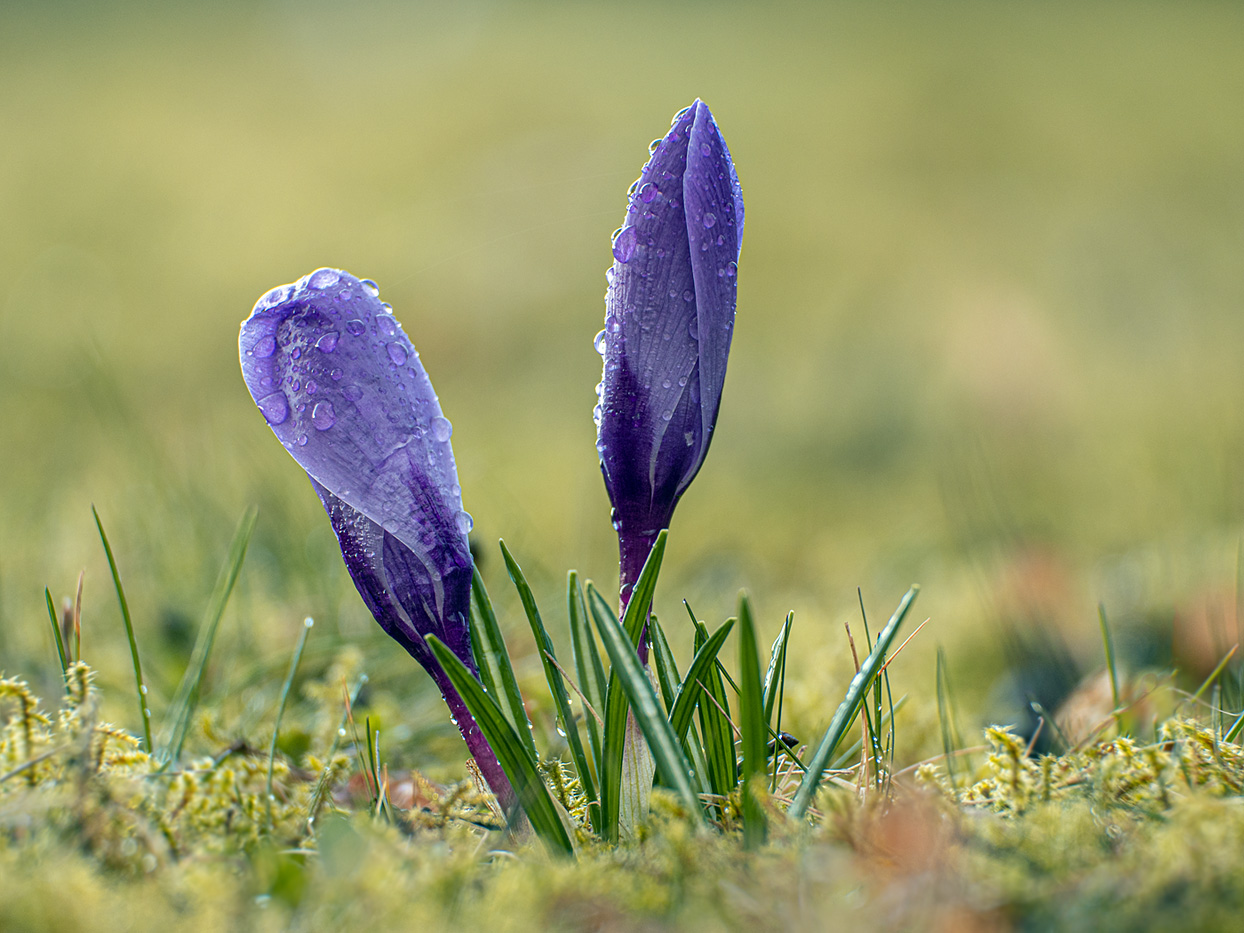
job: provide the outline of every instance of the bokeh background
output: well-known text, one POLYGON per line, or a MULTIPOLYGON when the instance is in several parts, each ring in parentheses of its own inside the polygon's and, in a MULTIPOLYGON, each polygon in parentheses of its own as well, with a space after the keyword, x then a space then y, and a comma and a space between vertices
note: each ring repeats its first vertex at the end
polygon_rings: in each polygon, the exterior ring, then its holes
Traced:
MULTIPOLYGON (((970 722, 1009 714, 999 677, 1017 633, 1052 632, 1082 673, 1101 665, 1095 605, 1105 602, 1133 663, 1198 670, 1235 639, 1244 490, 1244 7, 1226 3, 524 3, 76 3, 53 0, 0 6, 0 667, 56 691, 43 586, 60 601, 85 569, 84 647, 118 720, 136 729, 126 642, 89 507, 95 503, 113 541, 136 620, 157 719, 175 686, 238 517, 256 503, 259 526, 210 671, 210 694, 235 703, 240 730, 270 711, 303 616, 318 620, 305 663, 314 673, 350 643, 391 705, 382 711, 394 762, 461 761, 426 677, 376 631, 344 572, 327 521, 305 478, 256 413, 237 371, 236 327, 264 291, 327 264, 376 280, 421 351, 447 413, 484 572, 533 685, 540 677, 494 545, 503 536, 525 567, 559 637, 567 568, 616 587, 615 552, 590 421, 610 239, 651 140, 697 95, 711 105, 735 158, 748 206, 734 345, 718 431, 707 464, 677 512, 657 608, 680 645, 683 596, 711 621, 730 615, 740 587, 754 594, 765 639, 795 610, 792 720, 807 732, 823 727, 850 668, 841 624, 858 618, 857 585, 877 626, 913 580, 924 585, 917 613, 933 620, 891 670, 918 726, 933 697, 933 647, 944 645, 970 722)), ((929 730, 913 728, 899 754, 916 755, 929 730)))

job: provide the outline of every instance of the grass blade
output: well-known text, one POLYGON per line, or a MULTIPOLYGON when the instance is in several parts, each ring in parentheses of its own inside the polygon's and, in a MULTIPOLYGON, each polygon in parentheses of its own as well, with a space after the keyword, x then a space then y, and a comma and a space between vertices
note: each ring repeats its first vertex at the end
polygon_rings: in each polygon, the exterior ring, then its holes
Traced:
POLYGON ((669 717, 675 735, 681 738, 686 735, 699 699, 701 691, 700 683, 708 672, 714 668, 718 654, 735 623, 735 619, 730 619, 703 642, 694 656, 685 678, 676 691, 674 704, 669 717))
POLYGON ((1113 638, 1108 622, 1104 603, 1099 603, 1099 621, 1103 639, 1105 656, 1109 673, 1112 695, 1113 705, 1112 709, 1117 713, 1120 708, 1120 694, 1113 638))
POLYGON ((677 664, 659 621, 655 615, 649 617, 649 633, 650 653, 657 675, 657 682, 661 692, 661 698, 668 713, 672 708, 678 687, 683 679, 678 671, 677 664))
POLYGON ((140 657, 127 601, 112 550, 97 511, 92 504, 92 511, 109 565, 130 647, 135 678, 138 703, 143 724, 143 733, 146 751, 150 754, 153 752, 150 721, 150 711, 147 704, 147 689, 142 676, 140 657))
POLYGON ((767 724, 764 718, 765 703, 761 681, 759 653, 750 602, 745 594, 740 594, 738 615, 740 631, 739 649, 740 723, 742 754, 742 803, 745 847, 751 849, 763 844, 767 837, 767 822, 763 807, 755 795, 757 785, 767 772, 767 724))
POLYGON ((488 594, 478 568, 474 568, 472 580, 472 604, 474 609, 469 620, 472 640, 472 652, 480 672, 480 680, 493 696, 534 760, 538 758, 531 727, 515 677, 509 655, 488 594))
POLYGON ((63 640, 53 601, 49 589, 45 586, 45 595, 47 607, 55 640, 59 661, 62 668, 62 675, 66 677, 68 664, 63 640))
POLYGON ((846 727, 858 709, 866 693, 884 662, 885 656, 919 591, 918 586, 913 586, 904 597, 896 611, 880 634, 874 647, 849 685, 845 696, 808 765, 808 770, 788 811, 791 817, 797 820, 803 819, 814 797, 827 764, 846 731, 846 727))
POLYGON ((161 742, 160 757, 165 764, 179 760, 198 701, 207 665, 222 617, 239 575, 257 519, 257 509, 253 505, 244 514, 239 523, 209 602, 209 607, 198 632, 190 660, 166 717, 164 733, 167 738, 161 742))
MULTIPOLYGON (((580 687, 590 706, 603 716, 606 686, 604 671, 595 639, 590 625, 584 596, 576 571, 569 571, 567 583, 567 606, 573 658, 580 687)), ((589 740, 597 775, 600 771, 602 751, 601 728, 594 716, 586 715, 586 721, 589 740)))
MULTIPOLYGON (((690 782, 691 767, 685 756, 634 649, 634 645, 620 627, 602 623, 598 615, 597 622, 601 637, 611 661, 611 695, 606 704, 613 704, 612 683, 616 682, 624 691, 636 720, 646 739, 662 781, 676 793, 694 819, 700 820, 703 814, 699 799, 690 782)), ((634 595, 624 617, 624 622, 635 616, 642 628, 642 609, 632 612, 630 606, 649 606, 650 595, 643 595, 643 603, 634 595)), ((660 555, 654 546, 653 553, 658 561, 654 564, 651 558, 645 569, 655 581, 660 555)), ((644 573, 635 589, 638 595, 644 582, 644 573)))
MULTIPOLYGON (((772 724, 774 709, 779 697, 783 691, 789 633, 793 624, 793 611, 787 615, 784 625, 772 646, 770 659, 764 681, 764 719, 767 724, 772 724)), ((778 727, 780 729, 780 711, 778 727)))
POLYGON ((947 771, 953 792, 957 795, 958 790, 955 769, 956 752, 959 743, 954 721, 951 693, 948 676, 945 650, 939 645, 937 649, 936 662, 936 689, 940 724, 947 771))
POLYGON ((547 787, 540 776, 535 757, 493 697, 487 693, 458 657, 434 635, 428 635, 426 641, 491 746, 513 787, 535 833, 553 856, 574 858, 573 846, 547 787))
MULTIPOLYGON (((715 795, 726 796, 737 787, 737 765, 733 731, 729 718, 729 703, 717 656, 713 655, 712 662, 697 680, 705 696, 698 699, 701 732, 703 736, 710 785, 715 795)), ((711 639, 704 624, 697 620, 695 642, 697 657, 711 639)), ((732 619, 725 624, 732 626, 736 620, 732 619)))
MULTIPOLYGON (((570 702, 561 672, 557 666, 554 646, 544 626, 533 594, 523 572, 502 541, 500 547, 510 577, 514 584, 530 624, 546 677, 583 791, 590 803, 597 802, 597 795, 579 732, 570 707, 570 702)), ((594 830, 599 816, 598 808, 589 806, 594 830)))
POLYGON ((298 640, 280 696, 270 747, 270 752, 266 780, 266 818, 268 829, 272 828, 272 807, 273 797, 272 790, 275 759, 278 743, 280 726, 287 703, 304 649, 314 623, 313 619, 309 616, 305 619, 303 630, 298 640))

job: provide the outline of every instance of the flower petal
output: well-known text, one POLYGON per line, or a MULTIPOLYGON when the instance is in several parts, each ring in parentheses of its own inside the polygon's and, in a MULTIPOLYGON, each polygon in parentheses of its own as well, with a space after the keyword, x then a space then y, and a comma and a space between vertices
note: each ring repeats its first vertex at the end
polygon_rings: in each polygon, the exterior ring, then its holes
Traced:
POLYGON ((617 521, 632 532, 649 535, 666 526, 677 501, 697 473, 706 454, 719 407, 734 317, 738 254, 742 228, 742 199, 730 156, 707 107, 699 100, 675 117, 668 135, 658 143, 631 193, 625 223, 615 239, 603 341, 604 371, 598 422, 598 450, 617 521))
POLYGON ((434 661, 417 636, 434 632, 470 664, 466 627, 471 562, 456 471, 449 441, 450 429, 416 351, 379 297, 377 287, 338 270, 320 269, 295 284, 276 289, 261 299, 240 332, 240 355, 246 384, 275 434, 312 479, 332 519, 352 576, 380 623, 426 666, 434 661))

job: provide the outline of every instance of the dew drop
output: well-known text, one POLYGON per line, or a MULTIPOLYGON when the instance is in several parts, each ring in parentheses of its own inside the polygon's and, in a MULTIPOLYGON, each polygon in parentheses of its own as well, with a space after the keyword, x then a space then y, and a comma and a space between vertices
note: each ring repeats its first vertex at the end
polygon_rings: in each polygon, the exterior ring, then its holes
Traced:
POLYGON ((352 319, 346 323, 346 328, 349 333, 354 336, 359 336, 363 334, 365 330, 365 325, 363 321, 358 319, 352 319))
POLYGON ((327 401, 319 401, 314 407, 312 411, 311 418, 312 422, 316 429, 321 431, 325 431, 332 427, 336 421, 336 417, 332 404, 327 401))
POLYGON ((346 384, 342 390, 342 394, 348 401, 355 402, 359 401, 363 395, 363 391, 359 386, 352 384, 346 384))
POLYGON ((700 147, 701 154, 704 156, 710 156, 712 153, 712 149, 709 143, 703 142, 700 147))
POLYGON ((649 154, 654 153, 664 140, 659 138, 651 141, 649 145, 649 154))
POLYGON ((685 387, 688 381, 687 377, 683 376, 678 379, 678 383, 679 387, 685 387))
POLYGON ((706 240, 701 243, 700 252, 707 252, 710 243, 706 240))
POLYGON ((593 410, 593 419, 594 423, 598 428, 601 424, 602 420, 602 406, 598 403, 593 410))
POLYGON ((661 414, 662 420, 668 422, 672 419, 673 411, 671 410, 667 410, 661 414))
POLYGON ((690 290, 685 290, 682 296, 685 302, 689 302, 693 301, 694 297, 694 293, 690 290))
POLYGON ((334 270, 326 268, 322 268, 309 275, 308 284, 312 287, 318 289, 325 289, 336 285, 340 280, 340 276, 338 272, 334 270))
POLYGON ((298 437, 297 442, 298 446, 305 446, 308 441, 308 436, 305 434, 303 434, 298 437))
POLYGON ((698 339, 698 321, 696 318, 692 318, 688 325, 688 335, 694 340, 698 339))
POLYGON ((622 263, 628 263, 633 256, 637 243, 637 231, 633 225, 622 228, 613 243, 612 251, 615 258, 622 263))
POLYGON ((452 424, 448 419, 442 416, 438 416, 432 420, 431 427, 432 433, 435 440, 442 443, 448 441, 452 434, 452 424))
POLYGON ((378 297, 379 293, 379 288, 376 282, 369 279, 365 279, 360 281, 367 293, 373 297, 378 297))
POLYGON ((396 322, 394 318, 386 314, 377 316, 377 323, 380 333, 385 336, 393 336, 396 331, 396 322))
POLYGON ((670 380, 667 379, 662 382, 662 389, 670 389, 672 385, 670 380))
POLYGON ((260 358, 267 358, 272 356, 276 348, 276 340, 274 336, 269 335, 262 338, 255 343, 252 349, 253 355, 260 358))
POLYGON ((334 381, 339 381, 343 376, 343 371, 339 368, 335 368, 330 371, 330 378, 334 381))
POLYGON ((656 198, 658 191, 656 186, 649 182, 642 185, 639 189, 638 193, 641 201, 646 204, 650 203, 656 198))
POLYGON ((257 404, 268 423, 274 425, 283 423, 289 417, 289 404, 284 394, 278 391, 259 400, 257 404))
POLYGON ((325 353, 332 353, 336 348, 339 338, 339 333, 336 331, 331 331, 320 336, 315 345, 317 349, 325 353))
POLYGON ((464 510, 460 510, 456 516, 456 523, 459 530, 463 535, 469 534, 473 528, 473 520, 470 514, 464 510))
POLYGON ((291 358, 295 360, 299 359, 301 356, 301 348, 295 346, 290 354, 291 358))
POLYGON ((731 261, 725 266, 725 275, 731 278, 735 277, 737 270, 737 262, 731 261))
POLYGON ((318 390, 318 384, 313 380, 309 380, 306 384, 306 392, 309 394, 315 394, 318 390))
POLYGON ((684 438, 687 446, 692 446, 694 442, 694 432, 689 431, 684 433, 684 438))
POLYGON ((593 341, 593 345, 596 352, 602 356, 604 356, 607 348, 606 331, 602 329, 595 337, 593 341))
POLYGON ((712 228, 715 224, 717 219, 715 214, 711 212, 707 212, 702 216, 703 224, 706 229, 712 228))
POLYGON ((386 350, 389 357, 393 364, 400 366, 406 363, 408 357, 408 353, 403 345, 395 342, 387 345, 386 350))
POLYGON ((664 258, 667 252, 662 248, 658 247, 656 250, 656 255, 658 259, 664 258))

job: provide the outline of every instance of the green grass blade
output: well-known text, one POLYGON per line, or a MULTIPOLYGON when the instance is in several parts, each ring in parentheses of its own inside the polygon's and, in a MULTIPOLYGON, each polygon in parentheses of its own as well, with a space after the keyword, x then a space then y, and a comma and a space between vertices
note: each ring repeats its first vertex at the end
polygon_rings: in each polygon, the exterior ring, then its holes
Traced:
POLYGON ((63 677, 67 674, 68 663, 62 635, 53 600, 49 589, 45 586, 45 597, 50 620, 63 677))
POLYGON ((651 649, 651 655, 657 674, 657 679, 661 692, 661 698, 667 711, 672 710, 677 691, 682 679, 677 667, 677 663, 661 626, 655 615, 649 618, 649 638, 651 649))
MULTIPOLYGON (((616 664, 610 670, 606 692, 599 791, 601 810, 601 834, 607 842, 616 842, 619 835, 620 803, 627 715, 631 703, 616 664)), ((664 550, 667 534, 664 530, 657 538, 634 587, 626 613, 619 621, 606 601, 590 583, 587 588, 588 603, 594 623, 600 632, 622 630, 638 666, 638 658, 634 651, 646 621, 646 609, 650 604, 664 550)))
MULTIPOLYGON (((729 718, 729 702, 718 659, 714 655, 713 662, 698 680, 704 695, 698 698, 700 725, 708 767, 709 784, 714 794, 725 796, 733 792, 737 785, 737 764, 733 730, 729 718)), ((704 623, 696 621, 695 647, 698 655, 710 638, 704 623)), ((731 626, 736 621, 732 619, 726 623, 731 626)))
POLYGON ((767 724, 764 718, 764 696, 761 681, 759 653, 753 616, 749 600, 745 594, 740 594, 738 615, 740 632, 739 646, 740 726, 742 751, 742 802, 745 848, 754 848, 763 844, 767 837, 767 821, 763 807, 755 795, 756 787, 767 772, 767 724))
POLYGON ((309 616, 305 619, 303 629, 295 649, 288 672, 281 691, 271 740, 269 760, 266 778, 266 825, 270 830, 272 826, 272 808, 273 796, 272 791, 275 759, 278 743, 281 722, 306 643, 314 624, 313 619, 309 616))
POLYGON ((685 756, 633 647, 620 627, 599 624, 598 616, 598 625, 603 643, 611 660, 611 681, 615 678, 625 692, 636 721, 647 741, 662 782, 676 793, 694 819, 702 819, 702 810, 699 799, 690 782, 693 769, 685 756))
POLYGON ((426 641, 483 733, 511 783, 536 835, 554 856, 574 858, 573 846, 552 798, 539 772, 535 757, 493 697, 488 694, 456 655, 435 636, 428 635, 426 641))
POLYGON ((1104 603, 1099 603, 1099 620, 1103 641, 1105 654, 1112 692, 1113 710, 1117 713, 1120 708, 1120 696, 1114 643, 1105 608, 1104 603))
POLYGON ((166 717, 160 753, 161 762, 168 763, 179 759, 199 700, 202 683, 221 620, 239 575, 257 519, 257 508, 252 506, 244 514, 239 523, 209 602, 208 609, 200 626, 190 660, 166 717))
POLYGON ((772 645, 770 659, 764 681, 764 716, 766 724, 772 724, 775 706, 779 695, 783 692, 788 640, 793 621, 793 612, 789 612, 782 629, 772 645))
POLYGON ((947 771, 952 789, 956 795, 958 790, 955 769, 955 753, 957 749, 957 734, 954 724, 945 650, 939 645, 937 649, 936 662, 936 689, 939 719, 947 771))
POLYGON ((146 752, 153 753, 150 719, 150 711, 147 704, 147 688, 143 679, 138 647, 134 633, 129 608, 113 553, 97 511, 92 504, 92 511, 109 565, 130 647, 135 678, 138 703, 143 724, 143 734, 146 752))
POLYGON ((473 655, 480 670, 481 681, 493 696, 534 760, 538 758, 531 727, 514 674, 512 664, 489 596, 478 568, 474 568, 472 580, 472 604, 476 611, 471 613, 470 623, 473 655))
MULTIPOLYGON (((515 586, 532 630, 544 671, 584 794, 591 803, 596 803, 597 797, 592 775, 573 714, 561 671, 557 667, 554 646, 544 626, 533 594, 523 572, 502 541, 500 547, 509 575, 515 586)), ((594 829, 600 811, 595 807, 590 807, 594 829)))
POLYGON ((700 683, 709 671, 713 670, 719 653, 736 620, 730 619, 705 640, 694 656, 686 676, 675 693, 675 701, 669 717, 671 725, 677 737, 685 736, 690 725, 701 694, 700 683))
POLYGON ((846 731, 846 727, 855 714, 884 661, 885 656, 919 591, 918 586, 913 586, 904 597, 896 611, 880 634, 874 647, 849 685, 847 692, 808 765, 808 770, 788 811, 793 819, 802 820, 812 802, 826 766, 846 731))
MULTIPOLYGON (((573 657, 580 687, 588 702, 597 715, 603 716, 605 700, 606 682, 601 659, 588 617, 585 599, 576 571, 569 571, 567 583, 567 605, 573 657)), ((600 772, 602 749, 601 728, 595 717, 588 712, 585 716, 589 741, 598 776, 600 772)))

